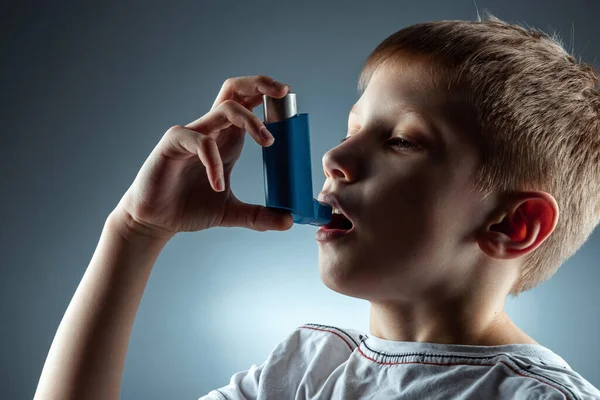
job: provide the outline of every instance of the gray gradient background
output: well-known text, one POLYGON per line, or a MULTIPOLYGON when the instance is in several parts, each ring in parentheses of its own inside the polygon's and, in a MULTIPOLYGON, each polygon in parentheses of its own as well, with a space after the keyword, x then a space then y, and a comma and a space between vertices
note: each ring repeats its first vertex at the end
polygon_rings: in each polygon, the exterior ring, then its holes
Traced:
MULTIPOLYGON (((298 95, 299 111, 310 113, 314 194, 318 193, 325 182, 320 158, 345 135, 348 110, 357 99, 356 81, 362 62, 381 40, 408 24, 437 19, 476 19, 473 1, 368 1, 239 2, 214 0, 190 2, 146 2, 122 4, 118 1, 3 4, 1 12, 1 190, 2 212, 1 247, 0 399, 20 399, 32 397, 54 333, 95 249, 104 222, 163 133, 173 124, 185 124, 208 111, 225 78, 244 75, 266 74, 291 85, 298 95)), ((177 235, 162 252, 151 275, 133 329, 122 385, 122 399, 193 399, 228 383, 231 374, 262 362, 274 346, 299 325, 309 321, 368 331, 368 303, 332 292, 321 283, 318 273, 316 227, 296 225, 289 232, 262 232, 222 228, 177 235)), ((600 387, 599 357, 600 307, 596 292, 600 278, 598 231, 547 283, 507 303, 507 312, 528 334, 560 355, 593 384, 600 387)), ((559 32, 570 49, 573 36, 575 53, 591 63, 600 53, 599 1, 489 1, 477 0, 477 5, 504 19, 559 32)), ((249 137, 232 177, 233 191, 245 202, 264 204, 261 148, 249 137)))

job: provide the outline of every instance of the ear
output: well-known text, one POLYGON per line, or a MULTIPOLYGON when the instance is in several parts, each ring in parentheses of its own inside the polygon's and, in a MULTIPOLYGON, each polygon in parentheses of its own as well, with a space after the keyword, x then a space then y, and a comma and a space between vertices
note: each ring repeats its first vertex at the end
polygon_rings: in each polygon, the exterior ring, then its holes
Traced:
POLYGON ((507 204, 503 205, 501 211, 497 213, 495 218, 487 221, 483 233, 479 234, 478 242, 480 247, 488 256, 499 259, 513 259, 534 251, 554 230, 558 221, 559 211, 556 200, 549 194, 545 192, 536 191, 534 192, 521 192, 507 204))

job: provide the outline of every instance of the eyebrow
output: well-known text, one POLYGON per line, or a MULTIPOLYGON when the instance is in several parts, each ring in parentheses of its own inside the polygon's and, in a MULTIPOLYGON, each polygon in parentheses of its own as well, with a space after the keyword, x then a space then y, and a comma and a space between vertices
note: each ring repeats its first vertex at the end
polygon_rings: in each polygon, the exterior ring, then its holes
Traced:
MULTIPOLYGON (((403 112, 409 114, 411 114, 415 116, 424 123, 427 130, 425 134, 429 133, 435 137, 433 138, 441 143, 444 143, 441 133, 433 122, 431 118, 416 108, 412 106, 404 105, 399 105, 394 109, 401 113, 403 112)), ((350 110, 349 115, 360 115, 358 104, 354 104, 350 110)))

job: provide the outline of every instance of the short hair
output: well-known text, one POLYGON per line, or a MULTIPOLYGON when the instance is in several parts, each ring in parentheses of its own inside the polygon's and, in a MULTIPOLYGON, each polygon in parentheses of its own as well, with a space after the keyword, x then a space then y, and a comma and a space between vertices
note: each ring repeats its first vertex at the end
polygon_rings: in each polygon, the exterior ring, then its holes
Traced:
POLYGON ((550 193, 557 201, 560 213, 555 229, 540 246, 523 258, 520 275, 509 293, 513 296, 530 289, 551 277, 561 265, 585 243, 600 221, 600 94, 598 90, 598 77, 591 66, 576 60, 567 52, 556 34, 549 35, 539 30, 506 23, 488 13, 483 20, 480 16, 477 21, 436 21, 409 26, 389 36, 368 56, 359 76, 358 91, 364 92, 373 73, 379 68, 406 59, 406 55, 420 55, 433 62, 434 70, 444 76, 452 97, 458 93, 468 109, 474 111, 474 122, 477 128, 473 137, 483 159, 471 178, 472 189, 481 195, 484 200, 493 192, 508 194, 519 191, 540 190, 550 193))

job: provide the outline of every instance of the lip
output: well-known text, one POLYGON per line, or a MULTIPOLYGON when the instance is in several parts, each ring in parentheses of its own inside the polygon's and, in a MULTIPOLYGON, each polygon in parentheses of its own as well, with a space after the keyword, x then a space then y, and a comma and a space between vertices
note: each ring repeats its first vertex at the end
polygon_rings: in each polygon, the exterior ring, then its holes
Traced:
POLYGON ((328 229, 321 227, 317 232, 315 236, 316 240, 323 243, 328 242, 345 237, 352 234, 355 228, 348 230, 332 229, 328 229))
POLYGON ((354 221, 350 218, 348 214, 340 204, 336 195, 332 193, 326 192, 321 192, 317 200, 321 202, 326 203, 339 210, 352 224, 352 229, 345 231, 348 232, 353 231, 355 226, 354 221))

